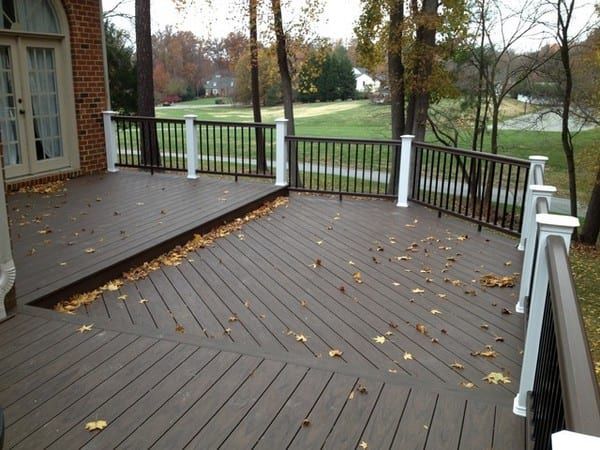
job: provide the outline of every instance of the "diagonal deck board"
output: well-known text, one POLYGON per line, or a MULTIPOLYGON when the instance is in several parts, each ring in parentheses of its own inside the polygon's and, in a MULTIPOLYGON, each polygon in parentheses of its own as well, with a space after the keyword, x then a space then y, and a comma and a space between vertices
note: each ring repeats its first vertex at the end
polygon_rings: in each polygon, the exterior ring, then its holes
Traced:
POLYGON ((67 191, 50 194, 15 193, 8 196, 8 208, 11 222, 15 261, 19 275, 16 286, 17 298, 22 303, 30 302, 154 247, 157 242, 163 242, 225 215, 280 189, 269 184, 225 181, 217 178, 202 177, 196 180, 188 180, 182 176, 142 173, 124 171, 120 173, 77 178, 66 183, 67 191), (91 255, 84 252, 89 248, 96 250, 91 255), (40 234, 46 228, 51 232, 40 234), (36 253, 29 254, 34 248, 36 253))
MULTIPOLYGON (((477 280, 482 273, 509 274, 520 270, 520 255, 514 248, 515 241, 495 233, 481 232, 463 221, 444 217, 417 205, 402 210, 387 201, 293 195, 288 205, 191 254, 177 266, 163 267, 146 278, 128 283, 69 316, 22 305, 15 318, 0 325, 0 364, 4 372, 0 400, 7 416, 7 447, 98 448, 356 448, 363 441, 371 448, 525 448, 525 421, 513 415, 510 407, 518 381, 522 335, 522 316, 502 314, 502 308, 513 309, 516 289, 482 289, 477 280), (513 384, 492 387, 480 379, 491 371, 509 371, 513 384), (107 419, 107 430, 91 433, 83 428, 88 420, 107 419), (490 343, 499 354, 496 358, 482 358, 469 354, 490 343), (78 333, 81 323, 94 324, 92 332, 78 333), (377 344, 372 338, 389 332, 385 344, 377 344), (464 286, 453 286, 442 278, 462 279, 464 286), (343 350, 342 358, 328 357, 329 349, 343 350), (464 370, 451 369, 450 362, 462 361, 464 370), (296 341, 295 332, 308 336, 305 344, 296 341), (394 256, 409 254, 411 261, 396 261, 394 256), (463 380, 475 383, 474 390, 461 387, 463 380), (405 250, 415 241, 419 245, 417 253, 405 250), (362 285, 353 280, 354 272, 361 271, 362 285), (415 324, 425 324, 428 333, 419 333, 415 324), (415 286, 426 290, 422 295, 410 292, 415 286), (476 290, 476 296, 465 295, 466 288, 476 290), (457 236, 467 234, 469 238, 458 242, 457 236), (404 360, 406 350, 415 358, 404 360), (322 264, 311 268, 317 257, 322 264)), ((161 197, 172 203, 177 196, 161 190, 162 177, 152 184, 137 175, 131 178, 132 196, 161 197)), ((91 201, 99 219, 112 209, 108 188, 96 203, 94 188, 88 191, 70 191, 81 207, 91 201)), ((214 185, 212 202, 226 190, 219 180, 209 179, 202 186, 214 185)), ((108 221, 100 221, 94 233, 116 236, 108 221)), ((170 208, 175 220, 187 220, 186 206, 170 208)), ((154 221, 157 215, 136 210, 129 218, 154 221)), ((262 192, 251 187, 240 196, 243 204, 262 192)), ((14 196, 16 209, 25 208, 31 196, 14 196)), ((31 236, 16 244, 26 246, 48 235, 31 236)), ((59 218, 51 215, 46 223, 58 230, 59 218)), ((128 222, 121 214, 115 218, 115 228, 128 222)), ((89 226, 91 217, 85 214, 77 226, 89 226)), ((216 201, 214 213, 224 206, 216 201)), ((76 254, 70 245, 65 255, 76 254)))

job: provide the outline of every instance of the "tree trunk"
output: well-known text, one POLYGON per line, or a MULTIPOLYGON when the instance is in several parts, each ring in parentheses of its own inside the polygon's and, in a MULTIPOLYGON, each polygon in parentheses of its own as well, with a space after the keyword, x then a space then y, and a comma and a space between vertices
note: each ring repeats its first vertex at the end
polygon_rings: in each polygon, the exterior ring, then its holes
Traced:
MULTIPOLYGON (((278 65, 281 79, 281 83, 284 111, 284 115, 288 122, 288 135, 295 135, 295 126, 293 110, 293 95, 290 71, 289 69, 286 44, 286 39, 283 27, 281 7, 281 0, 271 0, 274 19, 274 28, 276 39, 276 49, 278 65)), ((291 151, 289 156, 290 174, 289 182, 291 186, 298 186, 297 151, 291 151)))
MULTIPOLYGON (((392 139, 397 140, 405 133, 405 99, 404 66, 402 60, 402 49, 401 45, 402 33, 402 26, 404 18, 403 5, 403 0, 394 0, 391 5, 388 35, 388 75, 390 91, 391 109, 391 133, 392 139)), ((391 165, 392 169, 386 189, 387 193, 394 193, 398 184, 399 162, 399 152, 393 152, 391 156, 391 165)))
MULTIPOLYGON (((135 7, 136 51, 137 79, 137 114, 140 116, 151 117, 155 117, 152 50, 150 0, 135 0, 135 7)), ((157 166, 160 162, 156 129, 154 122, 144 122, 141 127, 141 151, 142 164, 152 166, 157 166)))
POLYGON ((500 102, 497 98, 493 97, 492 100, 492 118, 491 141, 490 146, 491 144, 491 154, 498 154, 498 132, 499 112, 500 102))
POLYGON ((473 129, 472 150, 476 152, 478 145, 478 139, 481 125, 482 125, 481 113, 483 97, 483 90, 485 74, 484 60, 485 38, 485 0, 482 0, 481 5, 480 18, 481 32, 481 36, 478 59, 479 57, 478 66, 478 80, 477 99, 475 119, 473 129))
POLYGON ((594 186, 592 192, 587 211, 584 224, 580 236, 580 242, 590 245, 594 245, 597 243, 600 232, 600 159, 599 163, 594 186))
MULTIPOLYGON (((260 97, 259 72, 258 55, 257 20, 257 4, 258 0, 249 0, 249 15, 250 43, 251 65, 251 87, 253 114, 254 122, 258 123, 262 122, 261 114, 260 97)), ((257 172, 262 173, 266 173, 267 167, 264 134, 262 128, 255 128, 256 144, 256 150, 257 172)))

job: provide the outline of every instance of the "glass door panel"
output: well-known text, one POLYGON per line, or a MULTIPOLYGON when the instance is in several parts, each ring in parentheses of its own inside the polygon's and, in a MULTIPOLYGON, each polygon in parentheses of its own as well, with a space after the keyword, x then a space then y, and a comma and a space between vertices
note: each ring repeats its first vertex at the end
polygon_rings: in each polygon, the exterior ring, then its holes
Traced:
POLYGON ((27 60, 29 87, 32 111, 31 116, 33 122, 35 157, 38 162, 50 159, 63 157, 63 150, 61 132, 59 106, 59 99, 57 90, 54 48, 45 47, 27 47, 27 60))
POLYGON ((2 141, 4 156, 4 162, 6 169, 10 171, 11 167, 23 164, 22 146, 20 136, 19 110, 15 96, 14 80, 11 47, 7 45, 0 45, 0 130, 2 141))

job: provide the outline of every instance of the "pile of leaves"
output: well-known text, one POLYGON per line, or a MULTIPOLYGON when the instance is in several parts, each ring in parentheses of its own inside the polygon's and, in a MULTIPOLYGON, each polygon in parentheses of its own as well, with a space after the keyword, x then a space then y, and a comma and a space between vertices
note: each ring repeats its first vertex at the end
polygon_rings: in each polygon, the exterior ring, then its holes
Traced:
POLYGON ((484 275, 480 277, 480 285, 487 287, 514 287, 515 283, 516 276, 501 276, 489 273, 491 274, 484 275))
POLYGON ((28 186, 21 187, 18 192, 23 193, 51 194, 63 192, 67 190, 65 186, 65 182, 61 180, 56 181, 43 184, 28 186))
POLYGON ((266 203, 257 209, 240 218, 216 228, 204 235, 197 234, 184 245, 176 247, 170 251, 124 273, 122 277, 109 282, 97 289, 87 292, 74 295, 68 299, 59 302, 54 306, 54 310, 72 315, 77 309, 94 301, 105 291, 116 291, 127 281, 135 281, 146 278, 150 273, 157 270, 162 266, 175 266, 180 264, 190 253, 213 244, 215 240, 225 237, 240 230, 244 224, 271 214, 275 209, 288 203, 288 197, 279 197, 274 200, 266 203))

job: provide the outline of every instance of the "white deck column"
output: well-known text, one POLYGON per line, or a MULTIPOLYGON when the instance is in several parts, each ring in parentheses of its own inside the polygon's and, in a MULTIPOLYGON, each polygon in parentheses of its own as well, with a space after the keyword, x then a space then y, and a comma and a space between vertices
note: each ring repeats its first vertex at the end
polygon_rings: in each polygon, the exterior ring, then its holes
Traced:
MULTIPOLYGON (((537 198, 546 198, 549 206, 552 197, 557 189, 553 186, 530 185, 528 189, 529 193, 528 196, 531 202, 531 212, 529 216, 531 223, 527 230, 527 234, 522 233, 522 239, 524 236, 527 243, 531 242, 531 246, 526 244, 524 253, 519 295, 518 301, 515 308, 517 312, 524 313, 525 309, 525 301, 531 286, 531 277, 533 268, 535 253, 535 243, 538 230, 535 220, 537 198)), ((525 231, 525 227, 522 229, 525 231)))
POLYGON ((112 118, 119 113, 112 111, 103 111, 103 119, 105 142, 106 159, 108 172, 118 172, 119 168, 116 168, 117 156, 117 147, 116 132, 112 118))
POLYGON ((536 214, 536 221, 539 231, 537 250, 538 257, 535 262, 528 320, 520 381, 519 391, 514 400, 513 411, 516 415, 526 416, 527 410, 526 400, 528 391, 532 391, 534 383, 544 311, 546 303, 549 279, 548 264, 546 253, 546 241, 549 236, 554 235, 562 237, 568 251, 570 244, 571 236, 575 228, 579 226, 579 221, 576 217, 547 214, 536 214))
POLYGON ((521 236, 519 244, 517 248, 521 251, 525 250, 526 242, 527 239, 531 234, 532 229, 535 229, 534 218, 536 213, 535 210, 535 203, 532 199, 532 195, 530 189, 531 186, 543 182, 543 180, 534 180, 534 173, 537 166, 541 167, 543 173, 548 158, 544 156, 533 155, 529 156, 530 166, 526 189, 525 190, 526 199, 525 199, 523 215, 523 224, 521 232, 521 236))
POLYGON ((401 146, 400 163, 398 179, 398 194, 397 207, 408 207, 408 197, 410 181, 410 171, 412 148, 412 142, 415 136, 411 135, 403 135, 401 138, 402 142, 401 146))
POLYGON ((2 163, 0 161, 0 320, 6 318, 5 298, 14 285, 16 271, 11 249, 11 244, 6 203, 3 175, 2 163))
POLYGON ((275 120, 276 126, 276 180, 275 185, 280 186, 288 186, 288 173, 287 169, 288 163, 288 154, 285 143, 285 137, 287 134, 287 128, 288 120, 281 118, 275 120))
POLYGON ((194 122, 197 118, 197 115, 192 114, 184 115, 186 132, 187 172, 187 179, 197 179, 197 166, 198 156, 197 152, 198 144, 197 135, 194 122))

